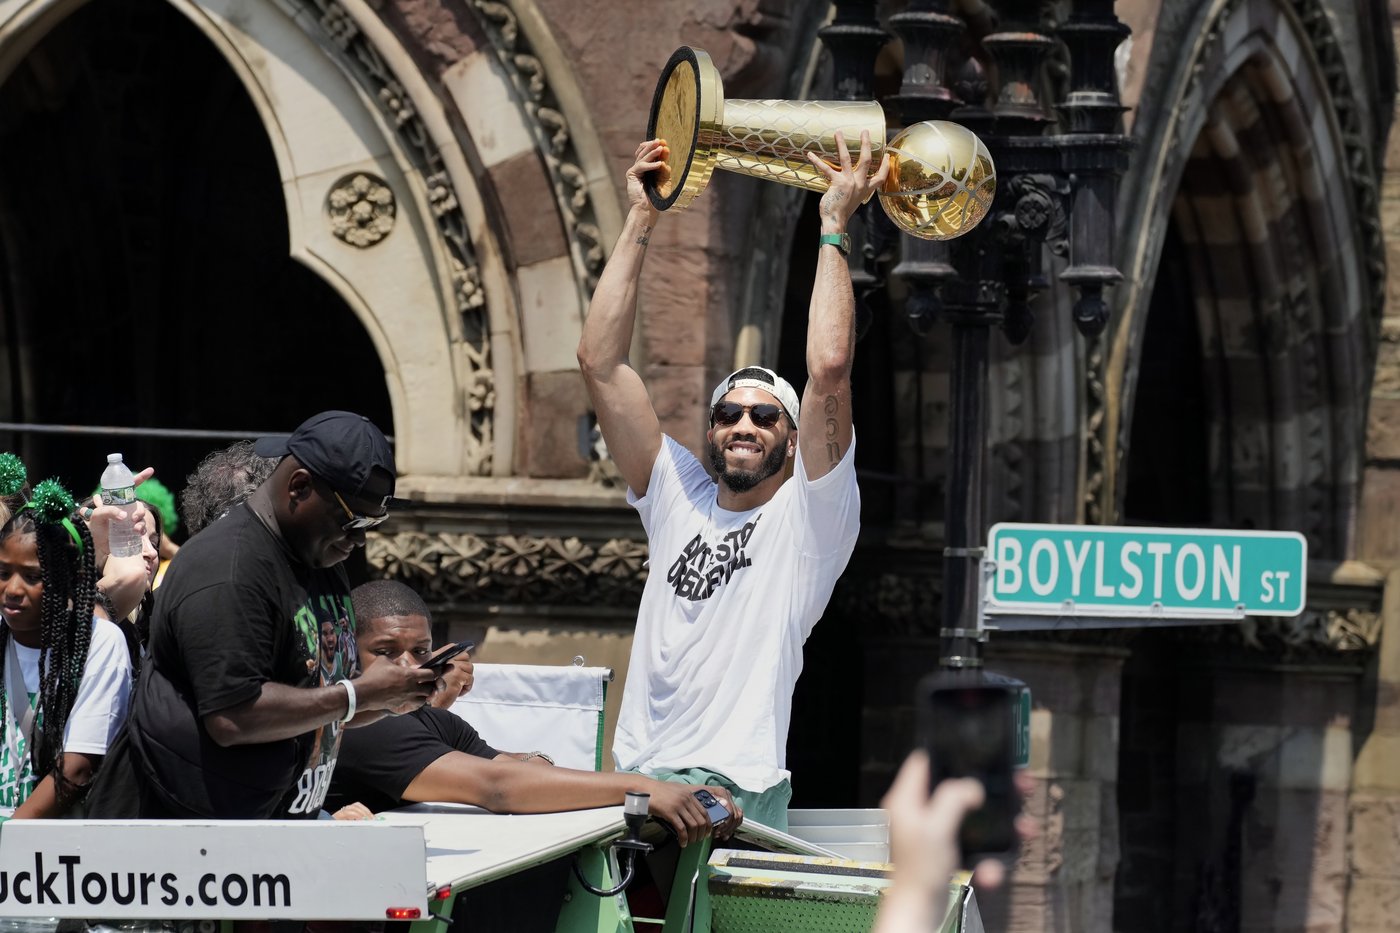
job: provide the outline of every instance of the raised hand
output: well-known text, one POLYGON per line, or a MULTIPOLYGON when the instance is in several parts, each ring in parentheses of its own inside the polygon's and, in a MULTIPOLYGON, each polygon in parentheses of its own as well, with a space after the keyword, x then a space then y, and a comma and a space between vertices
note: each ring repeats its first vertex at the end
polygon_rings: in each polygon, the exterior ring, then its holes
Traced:
MULTIPOLYGON (((110 555, 109 546, 111 521, 131 518, 136 535, 144 537, 151 531, 153 521, 147 505, 139 499, 126 508, 103 504, 100 494, 93 496, 89 504, 78 509, 80 517, 88 524, 94 543, 94 564, 100 570, 110 555)), ((149 475, 149 471, 143 471, 143 479, 149 475)))
POLYGON ((642 176, 654 171, 659 172, 658 179, 663 182, 671 175, 667 161, 670 149, 664 140, 654 139, 640 143, 636 150, 634 163, 626 172, 626 182, 629 204, 632 209, 644 211, 653 222, 659 212, 652 206, 644 188, 642 176))
MULTIPOLYGON (((949 880, 961 861, 957 835, 964 818, 983 803, 985 796, 981 783, 969 778, 944 780, 929 794, 930 764, 924 751, 911 752, 880 804, 889 816, 890 860, 896 867, 895 879, 882 901, 872 933, 911 933, 933 929, 943 922, 948 896, 949 880)), ((974 883, 979 889, 994 888, 1001 881, 1005 870, 993 860, 986 860, 978 866, 974 883)))
POLYGON ((836 233, 845 231, 847 223, 854 212, 885 184, 889 169, 889 153, 884 153, 878 169, 872 174, 868 171, 872 160, 869 131, 862 131, 859 157, 853 167, 842 132, 836 131, 835 140, 840 163, 839 171, 815 153, 808 152, 808 160, 830 181, 830 187, 822 196, 819 207, 823 233, 836 233))

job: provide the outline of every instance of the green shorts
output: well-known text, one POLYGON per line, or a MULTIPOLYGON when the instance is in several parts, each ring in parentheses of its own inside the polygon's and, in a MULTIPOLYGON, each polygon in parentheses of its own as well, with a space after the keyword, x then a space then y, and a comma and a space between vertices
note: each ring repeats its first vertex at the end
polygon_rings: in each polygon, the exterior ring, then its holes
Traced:
POLYGON ((722 774, 705 768, 696 767, 677 770, 660 770, 647 775, 661 781, 702 785, 719 786, 728 790, 743 811, 746 821, 750 819, 769 827, 786 832, 788 828, 788 808, 792 795, 791 783, 786 779, 762 792, 751 791, 740 787, 722 774))

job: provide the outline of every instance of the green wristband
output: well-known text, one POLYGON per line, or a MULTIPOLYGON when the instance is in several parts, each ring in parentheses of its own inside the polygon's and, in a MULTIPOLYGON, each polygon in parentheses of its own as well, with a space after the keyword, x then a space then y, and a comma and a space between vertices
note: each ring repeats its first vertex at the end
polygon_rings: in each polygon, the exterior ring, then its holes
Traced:
POLYGON ((849 234, 845 232, 839 233, 825 233, 820 235, 819 242, 820 245, 833 245, 845 256, 849 256, 851 249, 851 239, 849 234))

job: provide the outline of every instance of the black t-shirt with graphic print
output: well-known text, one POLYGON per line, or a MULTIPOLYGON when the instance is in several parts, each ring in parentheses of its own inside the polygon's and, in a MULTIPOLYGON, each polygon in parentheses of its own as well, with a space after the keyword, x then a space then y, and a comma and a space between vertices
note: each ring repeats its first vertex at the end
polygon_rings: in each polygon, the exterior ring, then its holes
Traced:
POLYGON ((403 793, 417 776, 433 762, 454 751, 489 759, 501 753, 488 745, 470 724, 449 711, 432 707, 425 707, 406 715, 384 718, 370 725, 346 731, 325 808, 331 812, 356 801, 377 812, 405 805, 403 793))
POLYGON ((329 684, 354 674, 355 642, 348 582, 342 566, 319 570, 303 565, 245 504, 190 540, 172 563, 157 596, 149 643, 149 658, 135 692, 127 728, 112 750, 89 797, 90 817, 315 818, 327 793, 342 729, 338 722, 282 741, 221 747, 207 734, 202 717, 255 699, 269 681, 302 688, 329 684))

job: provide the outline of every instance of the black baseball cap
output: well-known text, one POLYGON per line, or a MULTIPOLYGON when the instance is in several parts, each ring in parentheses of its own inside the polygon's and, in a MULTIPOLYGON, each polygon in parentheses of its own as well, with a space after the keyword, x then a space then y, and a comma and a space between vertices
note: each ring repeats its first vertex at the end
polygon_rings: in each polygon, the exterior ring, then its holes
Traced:
POLYGON ((259 438, 254 445, 255 452, 262 457, 277 458, 292 454, 302 466, 342 494, 367 501, 380 502, 384 509, 409 503, 393 497, 396 478, 393 452, 385 436, 367 417, 350 412, 333 410, 320 413, 307 419, 289 435, 275 435, 259 438))

